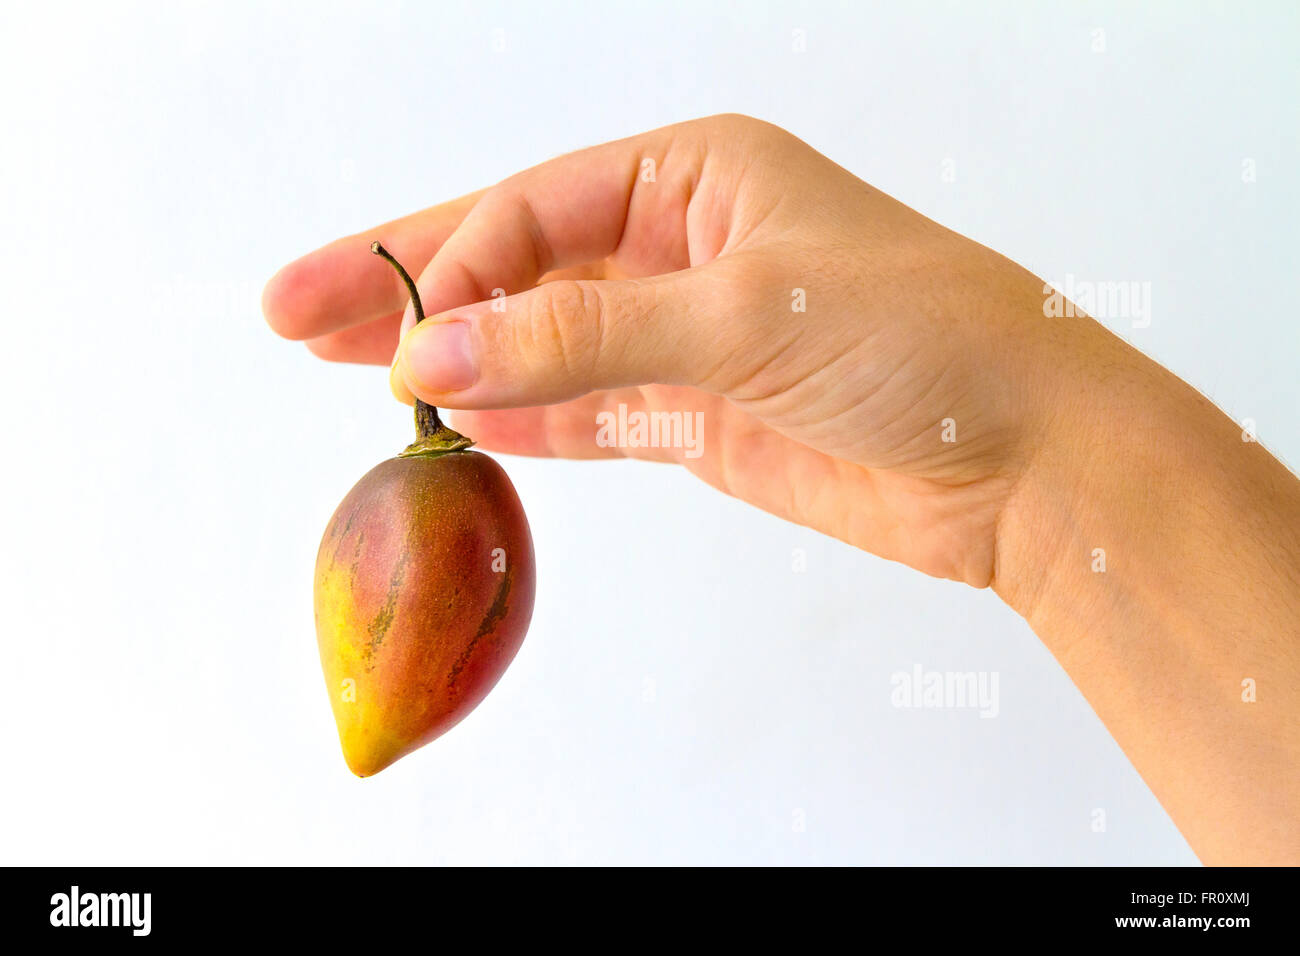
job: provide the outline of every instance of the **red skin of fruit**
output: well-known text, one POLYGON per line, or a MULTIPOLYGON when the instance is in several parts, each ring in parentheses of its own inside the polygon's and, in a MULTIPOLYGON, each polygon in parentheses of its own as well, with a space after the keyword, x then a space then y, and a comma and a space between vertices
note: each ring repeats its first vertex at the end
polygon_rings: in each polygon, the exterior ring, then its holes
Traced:
POLYGON ((472 451, 454 451, 435 457, 394 458, 381 463, 364 476, 338 506, 322 541, 316 563, 315 604, 319 650, 346 761, 357 776, 369 776, 447 731, 467 715, 494 686, 519 649, 531 618, 535 592, 535 565, 531 535, 521 503, 506 473, 491 457, 472 451))

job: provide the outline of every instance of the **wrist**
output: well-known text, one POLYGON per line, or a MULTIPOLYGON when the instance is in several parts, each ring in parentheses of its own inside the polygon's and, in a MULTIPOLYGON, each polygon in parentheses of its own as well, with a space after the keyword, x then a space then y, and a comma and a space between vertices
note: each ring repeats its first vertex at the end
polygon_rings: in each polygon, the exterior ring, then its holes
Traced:
POLYGON ((1206 863, 1294 863, 1299 857, 1300 721, 1296 721, 1300 660, 1294 622, 1300 619, 1300 481, 1204 397, 1097 326, 1081 330, 1077 359, 1063 364, 1061 378, 1067 387, 999 520, 993 588, 1031 624, 1206 863))
POLYGON ((1023 471, 999 519, 994 589, 1056 651, 1082 628, 1121 612, 1134 627, 1146 616, 1164 615, 1189 567, 1203 566, 1218 556, 1211 543, 1216 523, 1234 521, 1233 510, 1251 506, 1234 499, 1244 457, 1239 428, 1197 391, 1089 319, 1062 333, 1057 361, 1050 363, 1053 388, 1023 471))

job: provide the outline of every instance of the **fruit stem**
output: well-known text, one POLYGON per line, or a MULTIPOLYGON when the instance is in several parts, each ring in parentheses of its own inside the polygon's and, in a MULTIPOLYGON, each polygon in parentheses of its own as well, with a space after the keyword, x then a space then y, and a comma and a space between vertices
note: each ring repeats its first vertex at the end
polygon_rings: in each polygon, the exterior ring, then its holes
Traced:
MULTIPOLYGON (((473 442, 443 424, 440 419, 436 407, 426 403, 417 397, 415 401, 415 417, 417 440, 401 453, 401 457, 430 456, 470 447, 473 442)), ((407 271, 377 240, 371 243, 371 252, 387 261, 397 272, 407 289, 413 307, 416 324, 424 320, 425 315, 417 287, 407 271)))

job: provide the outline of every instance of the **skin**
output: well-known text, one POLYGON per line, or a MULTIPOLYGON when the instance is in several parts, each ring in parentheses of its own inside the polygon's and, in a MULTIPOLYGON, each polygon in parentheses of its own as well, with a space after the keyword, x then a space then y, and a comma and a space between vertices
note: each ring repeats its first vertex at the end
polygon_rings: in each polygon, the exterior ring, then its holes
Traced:
POLYGON ((748 117, 720 116, 665 128, 554 159, 486 190, 337 241, 285 267, 268 284, 263 303, 272 328, 331 361, 389 362, 394 394, 461 410, 453 424, 489 450, 577 458, 630 456, 678 463, 727 494, 926 573, 992 589, 1028 622, 1079 687, 1201 858, 1208 863, 1299 863, 1300 848, 1300 481, 1195 390, 1085 317, 1048 318, 1043 280, 883 195, 788 133, 748 117), (673 448, 612 448, 596 445, 595 415, 622 403, 636 409, 704 413, 703 455, 694 459, 673 448), (416 272, 429 319, 413 330, 399 282, 366 249, 376 236, 416 272), (1243 701, 1243 681, 1254 681, 1255 702, 1243 701), (802 289, 807 311, 792 311, 802 289), (949 419, 957 441, 943 441, 949 419))
POLYGON ((373 468, 346 496, 328 525, 317 559, 314 595, 319 650, 345 760, 357 776, 370 776, 450 729, 478 704, 499 679, 523 641, 533 607, 535 576, 532 542, 523 509, 504 470, 488 456, 466 450, 436 457, 392 458, 373 468))

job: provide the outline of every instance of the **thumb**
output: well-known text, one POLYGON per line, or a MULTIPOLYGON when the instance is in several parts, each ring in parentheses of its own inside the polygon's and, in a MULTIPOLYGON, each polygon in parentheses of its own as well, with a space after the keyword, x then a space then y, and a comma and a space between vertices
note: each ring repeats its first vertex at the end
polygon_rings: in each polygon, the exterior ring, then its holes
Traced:
POLYGON ((404 390, 431 404, 459 408, 497 408, 557 404, 596 390, 653 383, 697 385, 728 355, 728 329, 735 315, 736 299, 720 289, 721 279, 705 266, 650 278, 622 280, 557 280, 516 295, 482 302, 431 316, 410 330, 399 345, 392 371, 393 391, 405 400, 404 390))

